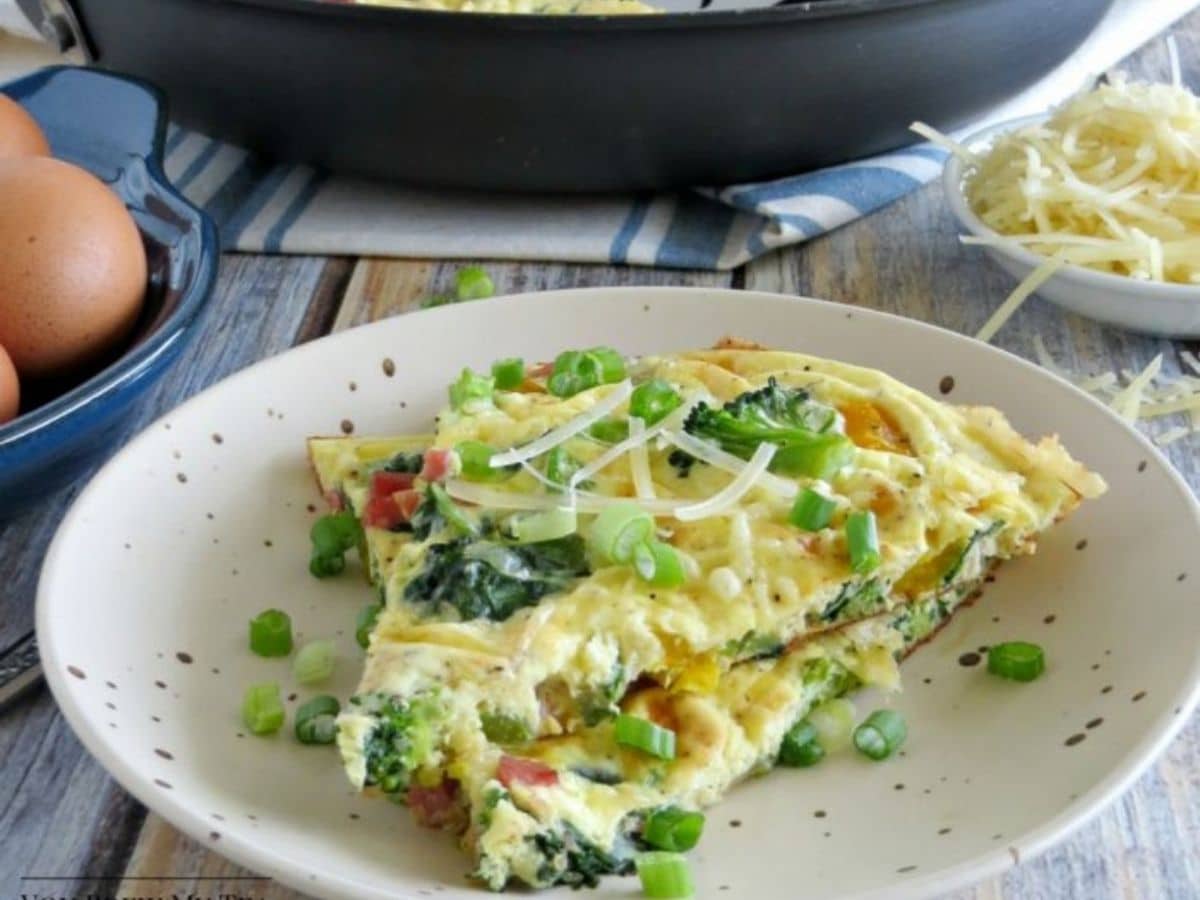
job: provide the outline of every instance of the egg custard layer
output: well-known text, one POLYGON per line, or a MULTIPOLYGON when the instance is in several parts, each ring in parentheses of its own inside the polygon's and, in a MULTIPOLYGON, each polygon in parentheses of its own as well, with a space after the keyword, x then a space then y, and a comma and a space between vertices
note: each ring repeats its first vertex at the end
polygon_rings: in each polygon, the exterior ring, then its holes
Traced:
POLYGON ((629 871, 635 851, 649 845, 644 823, 657 810, 707 806, 743 777, 774 765, 784 735, 818 703, 864 685, 898 688, 897 661, 944 622, 997 562, 1034 551, 1039 534, 1105 486, 1051 438, 1027 443, 996 410, 943 404, 876 371, 798 354, 735 347, 629 361, 604 348, 563 353, 551 367, 498 363, 495 380, 464 371, 429 435, 393 439, 311 439, 308 450, 320 485, 334 507, 362 524, 364 555, 379 601, 362 624, 369 643, 362 682, 339 719, 338 743, 352 783, 405 800, 423 821, 459 831, 486 886, 592 884, 600 874, 629 871))

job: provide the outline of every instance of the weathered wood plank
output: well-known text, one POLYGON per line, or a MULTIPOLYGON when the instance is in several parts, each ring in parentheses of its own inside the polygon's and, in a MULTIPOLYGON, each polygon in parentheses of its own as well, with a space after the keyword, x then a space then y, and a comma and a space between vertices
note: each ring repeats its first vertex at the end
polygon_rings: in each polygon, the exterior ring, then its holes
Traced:
MULTIPOLYGON (((18 876, 40 874, 68 876, 120 874, 145 811, 113 781, 82 747, 59 714, 48 692, 42 687, 0 716, 0 869, 16 889, 18 876)), ((328 265, 324 259, 227 256, 216 291, 199 333, 173 369, 143 403, 128 430, 130 435, 161 414, 211 383, 263 357, 289 347, 296 341, 309 304, 328 265)), ((73 490, 0 529, 0 572, 5 574, 0 601, 0 649, 8 646, 32 629, 34 589, 42 555, 58 521, 75 494, 73 490)), ((84 896, 99 883, 72 884, 71 891, 84 896)), ((44 893, 63 890, 66 884, 43 882, 37 888, 44 893)), ((102 893, 112 893, 109 882, 102 893)))
POLYGON ((398 260, 363 259, 357 265, 346 291, 344 301, 331 330, 335 331, 421 308, 421 302, 435 296, 453 293, 454 274, 465 265, 481 265, 488 271, 499 295, 552 289, 618 285, 661 285, 730 286, 732 276, 727 273, 635 269, 581 264, 398 260))

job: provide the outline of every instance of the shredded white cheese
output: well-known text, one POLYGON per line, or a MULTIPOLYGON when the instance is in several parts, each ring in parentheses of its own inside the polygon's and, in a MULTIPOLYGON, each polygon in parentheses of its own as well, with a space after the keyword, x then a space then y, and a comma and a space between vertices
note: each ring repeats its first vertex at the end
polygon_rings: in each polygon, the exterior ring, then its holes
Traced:
POLYGON ((675 509, 675 517, 682 521, 692 521, 718 515, 733 507, 753 486, 769 465, 777 449, 774 444, 764 442, 759 445, 749 461, 738 475, 720 491, 703 501, 675 509))
MULTIPOLYGON (((748 465, 746 461, 711 444, 682 431, 667 430, 663 432, 663 438, 679 449, 698 459, 716 468, 739 476, 748 465)), ((794 498, 800 489, 796 483, 764 471, 759 480, 763 487, 784 498, 794 498)))
POLYGON ((1162 364, 1162 356, 1160 353, 1146 366, 1144 370, 1130 381, 1112 400, 1111 406, 1114 411, 1128 422, 1136 422, 1139 417, 1145 391, 1154 377, 1160 372, 1162 364))
MULTIPOLYGON (((967 164, 964 191, 971 209, 1005 240, 1019 243, 1044 256, 1060 255, 1065 262, 1143 280, 1200 285, 1200 99, 1181 83, 1176 52, 1170 44, 1172 84, 1134 83, 1118 72, 1110 76, 1108 82, 1069 99, 1047 119, 999 137, 986 153, 974 154, 927 126, 915 124, 913 130, 958 154, 967 164)), ((990 238, 967 238, 966 243, 990 243, 990 238)))
POLYGON ((628 400, 633 390, 632 382, 627 379, 615 385, 603 398, 582 414, 526 444, 491 457, 489 465, 493 468, 501 468, 536 458, 584 431, 592 425, 610 414, 628 400))
POLYGON ((573 473, 570 479, 570 489, 574 491, 577 485, 584 482, 619 458, 637 447, 643 447, 646 442, 662 431, 665 427, 661 423, 647 430, 641 420, 632 416, 629 420, 630 433, 628 438, 613 445, 588 464, 573 473), (638 427, 635 431, 635 421, 638 427))
POLYGON ((654 434, 647 432, 643 420, 638 417, 629 417, 631 438, 642 438, 630 449, 630 464, 636 497, 642 500, 654 499, 656 496, 646 443, 654 434))
POLYGON ((1015 313, 1024 302, 1056 272, 1064 265, 1064 261, 1059 254, 1045 260, 1031 271, 1027 277, 1019 284, 996 310, 976 335, 977 340, 988 342, 1015 313))
MULTIPOLYGON (((594 494, 590 492, 580 491, 573 494, 540 494, 500 489, 460 479, 449 479, 444 484, 445 491, 454 499, 488 509, 523 511, 542 511, 564 508, 574 509, 578 512, 596 513, 616 503, 627 503, 629 498, 594 494)), ((653 515, 668 516, 689 505, 690 501, 682 500, 654 499, 639 501, 639 505, 653 515)))

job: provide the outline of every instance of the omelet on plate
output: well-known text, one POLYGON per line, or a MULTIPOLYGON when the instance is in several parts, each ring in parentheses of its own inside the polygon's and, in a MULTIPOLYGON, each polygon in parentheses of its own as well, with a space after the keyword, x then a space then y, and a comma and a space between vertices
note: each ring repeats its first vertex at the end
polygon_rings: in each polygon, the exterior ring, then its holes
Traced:
MULTIPOLYGON (((1002 560, 1033 552, 1039 534, 1106 486, 1050 437, 1030 444, 996 410, 943 404, 876 371, 809 356, 731 344, 714 350, 628 360, 605 348, 564 352, 550 365, 500 360, 489 377, 463 371, 429 434, 391 439, 313 438, 308 449, 318 480, 341 522, 362 527, 362 552, 378 599, 363 616, 360 635, 368 651, 362 681, 339 718, 338 744, 353 785, 403 799, 424 822, 459 832, 486 886, 592 884, 603 874, 629 872, 640 849, 686 849, 667 826, 714 802, 739 779, 774 766, 786 737, 817 705, 864 685, 899 689, 898 661, 975 595, 987 572, 1002 560)), ((318 541, 313 571, 323 575, 330 551, 318 541)))

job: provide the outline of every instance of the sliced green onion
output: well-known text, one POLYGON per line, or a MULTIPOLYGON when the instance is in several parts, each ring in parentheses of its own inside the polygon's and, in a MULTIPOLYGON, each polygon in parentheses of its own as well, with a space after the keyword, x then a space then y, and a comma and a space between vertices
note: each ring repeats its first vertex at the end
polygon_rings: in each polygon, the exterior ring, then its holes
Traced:
POLYGON ((438 511, 445 520, 454 528, 465 536, 472 536, 477 535, 478 529, 473 521, 462 510, 446 492, 440 484, 432 483, 427 487, 433 498, 438 511))
POLYGON ((280 693, 279 685, 273 682, 250 684, 244 695, 241 713, 243 722, 248 730, 255 735, 265 735, 274 733, 282 727, 286 716, 280 693))
POLYGON ((266 657, 275 657, 286 656, 292 651, 293 643, 291 620, 287 613, 277 609, 270 609, 261 613, 249 622, 249 641, 251 650, 258 655, 266 657))
POLYGON ((635 502, 617 502, 603 509, 596 517, 591 526, 590 537, 593 548, 603 559, 618 563, 627 563, 631 561, 638 546, 646 543, 652 536, 654 529, 654 518, 635 502))
POLYGON ((337 734, 336 718, 341 709, 337 699, 328 695, 319 695, 302 704, 296 712, 294 726, 294 734, 299 742, 305 744, 330 744, 335 741, 337 734))
POLYGON ((485 735, 490 742, 501 744, 514 744, 528 742, 533 736, 527 724, 519 718, 506 714, 485 712, 480 714, 480 722, 485 735))
POLYGON ((491 459, 499 450, 485 443, 474 440, 465 440, 456 444, 454 449, 460 460, 462 477, 472 481, 500 481, 512 475, 516 467, 493 467, 489 464, 491 459))
POLYGON ((992 646, 989 650, 987 668, 990 673, 1009 679, 1024 682, 1034 681, 1044 672, 1045 666, 1044 652, 1039 645, 1022 641, 1011 641, 992 646))
POLYGON ((778 755, 779 764, 792 767, 806 767, 816 764, 825 756, 825 751, 819 742, 816 728, 806 720, 802 720, 792 727, 784 736, 778 755))
POLYGON ((464 367, 457 381, 449 386, 449 401, 453 410, 462 410, 472 405, 486 402, 490 404, 494 387, 494 383, 491 377, 479 375, 464 367))
POLYGON ((770 471, 795 476, 802 476, 828 481, 842 468, 853 460, 855 449, 853 443, 843 435, 835 432, 814 433, 801 439, 799 434, 789 438, 788 443, 780 447, 770 462, 770 471))
POLYGON ((292 667, 294 679, 299 683, 306 685, 319 683, 329 678, 333 673, 336 661, 336 648, 331 640, 314 640, 301 647, 293 661, 292 667))
POLYGON ((383 604, 376 603, 365 607, 357 615, 355 634, 357 643, 364 649, 368 648, 370 635, 383 608, 383 604))
POLYGON ((629 403, 629 415, 643 420, 647 427, 656 424, 680 406, 683 401, 678 392, 667 382, 661 379, 653 379, 637 386, 632 393, 629 403))
POLYGON ((535 543, 557 539, 574 533, 577 529, 577 514, 575 509, 560 508, 516 516, 510 520, 509 528, 515 541, 522 544, 535 543))
POLYGON ((845 531, 851 569, 858 574, 867 574, 878 568, 881 562, 881 556, 874 513, 870 511, 855 511, 848 516, 845 525, 845 531))
POLYGON ((694 896, 694 884, 686 858, 677 853, 661 851, 653 851, 637 855, 636 866, 644 896, 656 900, 685 900, 694 896))
POLYGON ((596 360, 600 369, 602 383, 614 383, 624 380, 626 376, 626 367, 624 358, 614 349, 606 346, 597 346, 585 352, 596 360))
POLYGON ((856 719, 856 711, 852 702, 845 698, 834 698, 818 705, 808 713, 807 720, 816 730, 817 739, 823 748, 830 751, 840 750, 850 746, 856 719))
POLYGON ((640 750, 661 759, 671 760, 675 758, 675 733, 646 719, 626 714, 619 714, 614 721, 614 740, 620 745, 640 750))
POLYGON ((512 357, 499 360, 493 363, 491 370, 492 377, 494 381, 495 388, 501 390, 511 390, 521 385, 525 379, 525 365, 523 359, 518 357, 512 357))
POLYGON ((569 483, 571 476, 582 467, 581 463, 568 453, 564 447, 560 445, 552 449, 546 456, 545 475, 548 480, 565 488, 569 483))
POLYGON ((681 586, 687 578, 679 553, 668 544, 653 540, 635 547, 633 555, 633 564, 640 577, 652 586, 668 588, 681 586))
POLYGON ((495 292, 494 284, 484 269, 477 266, 470 266, 458 270, 455 276, 455 296, 458 301, 467 301, 487 298, 493 296, 495 292))
POLYGON ((854 730, 853 739, 856 749, 875 761, 886 759, 902 745, 907 735, 907 729, 904 719, 899 713, 892 710, 881 709, 874 712, 854 730))
POLYGON ((309 567, 310 573, 319 578, 337 574, 343 571, 345 566, 345 553, 358 546, 362 536, 362 525, 350 510, 321 516, 315 521, 310 530, 310 537, 312 548, 309 567))
POLYGON ((568 397, 602 384, 614 383, 624 380, 626 373, 624 360, 615 350, 605 347, 597 347, 586 351, 565 351, 556 357, 551 374, 547 381, 547 390, 555 396, 568 397))
POLYGON ((627 420, 605 419, 597 422, 589 427, 588 434, 592 437, 600 441, 611 444, 616 444, 626 439, 629 435, 629 424, 627 420))
POLYGON ((701 837, 706 817, 700 812, 682 810, 676 807, 663 807, 652 812, 645 820, 641 837, 645 843, 659 850, 678 852, 686 851, 695 847, 701 837))
POLYGON ((798 527, 811 532, 817 532, 828 526, 837 507, 837 502, 810 488, 805 488, 798 496, 789 515, 789 521, 798 527))

